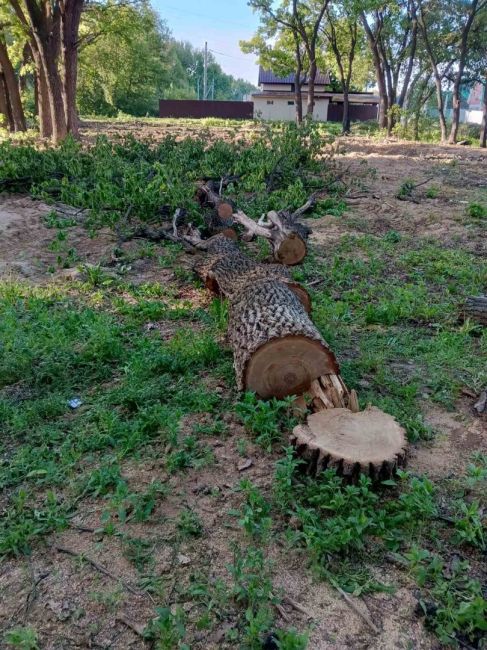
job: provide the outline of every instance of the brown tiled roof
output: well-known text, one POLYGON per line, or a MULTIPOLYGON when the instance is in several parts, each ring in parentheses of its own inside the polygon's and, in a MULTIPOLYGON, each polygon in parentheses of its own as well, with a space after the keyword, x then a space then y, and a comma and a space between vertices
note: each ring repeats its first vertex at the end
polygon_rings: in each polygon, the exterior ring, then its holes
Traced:
MULTIPOLYGON (((294 73, 281 77, 276 76, 272 71, 263 69, 260 65, 259 71, 258 84, 279 84, 294 83, 295 79, 294 73)), ((315 80, 315 84, 319 85, 322 84, 326 85, 330 83, 330 79, 329 74, 318 71, 315 80)), ((307 75, 302 75, 302 83, 307 83, 307 75)))

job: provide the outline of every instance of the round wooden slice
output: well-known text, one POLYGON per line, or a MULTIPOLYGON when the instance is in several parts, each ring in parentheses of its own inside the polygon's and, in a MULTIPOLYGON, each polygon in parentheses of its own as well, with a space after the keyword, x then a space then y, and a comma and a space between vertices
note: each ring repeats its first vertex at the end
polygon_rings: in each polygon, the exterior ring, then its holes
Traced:
POLYGON ((394 418, 375 407, 371 406, 357 414, 343 408, 333 408, 311 414, 307 419, 307 424, 295 427, 292 437, 292 441, 298 452, 308 463, 308 471, 314 475, 327 468, 335 468, 341 475, 356 478, 361 473, 369 474, 373 480, 383 480, 393 475, 398 466, 404 465, 407 443, 404 429, 398 424, 394 418))
POLYGON ((275 256, 276 260, 285 265, 295 265, 301 262, 306 255, 307 251, 306 244, 302 238, 297 233, 291 233, 284 239, 275 252, 275 256))
POLYGON ((256 393, 263 398, 276 397, 280 398, 289 395, 301 394, 308 390, 313 380, 322 375, 338 371, 335 356, 318 341, 302 336, 295 336, 291 335, 271 340, 258 348, 252 356, 247 365, 245 372, 245 389, 256 393))

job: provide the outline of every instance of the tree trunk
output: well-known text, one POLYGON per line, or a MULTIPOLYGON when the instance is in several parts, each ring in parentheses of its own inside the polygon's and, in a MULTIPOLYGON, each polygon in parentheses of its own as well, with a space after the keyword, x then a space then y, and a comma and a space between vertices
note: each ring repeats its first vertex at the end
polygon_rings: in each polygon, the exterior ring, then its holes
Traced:
POLYGON ((29 20, 29 25, 32 37, 32 49, 37 51, 44 72, 52 124, 52 141, 57 144, 67 136, 67 126, 64 105, 61 80, 57 66, 60 42, 60 12, 59 5, 52 6, 46 3, 39 6, 35 0, 24 0, 29 20))
POLYGON ((297 297, 308 314, 311 310, 311 299, 305 288, 293 280, 288 268, 279 264, 269 264, 259 263, 245 255, 235 243, 226 236, 219 235, 205 241, 205 249, 207 253, 202 260, 196 263, 195 269, 207 288, 217 295, 223 295, 232 301, 245 285, 265 279, 275 279, 286 284, 297 297))
POLYGON ((209 253, 196 267, 197 272, 213 290, 217 289, 230 299, 230 311, 228 333, 234 356, 234 365, 239 390, 253 391, 263 398, 300 394, 308 390, 315 379, 325 374, 339 372, 335 357, 309 318, 301 301, 301 295, 293 291, 292 282, 286 272, 278 266, 257 264, 241 253, 235 243, 219 235, 201 243, 201 247, 209 253))
POLYGON ((466 22, 462 31, 460 50, 460 54, 457 72, 455 78, 452 95, 453 110, 452 117, 452 123, 448 141, 451 144, 455 144, 459 125, 461 107, 460 88, 464 72, 467 50, 468 37, 476 12, 478 0, 473 0, 470 6, 468 17, 466 22))
POLYGON ((377 42, 367 21, 366 13, 362 10, 361 15, 361 21, 364 27, 369 45, 372 55, 378 89, 379 95, 379 109, 378 118, 379 128, 384 129, 387 127, 387 118, 389 106, 384 71, 381 63, 381 59, 378 48, 377 42))
POLYGON ((444 103, 442 91, 442 79, 439 73, 437 64, 428 36, 428 30, 425 23, 423 10, 421 8, 420 15, 419 24, 422 33, 423 39, 434 78, 436 91, 437 103, 437 108, 439 116, 441 142, 445 142, 447 137, 447 128, 444 110, 444 103))
POLYGON ((0 113, 4 115, 4 124, 5 128, 12 132, 14 131, 14 126, 8 93, 4 77, 3 72, 0 71, 0 113))
POLYGON ((308 119, 313 119, 313 115, 315 102, 315 82, 317 71, 317 67, 316 58, 314 55, 313 58, 310 62, 309 72, 308 79, 308 88, 307 109, 306 114, 308 119))
POLYGON ((303 120, 302 97, 301 81, 302 71, 301 58, 299 54, 299 59, 297 65, 295 73, 295 99, 296 121, 297 124, 301 124, 303 120))
POLYGON ((487 327, 487 296, 478 296, 476 297, 471 297, 467 298, 464 311, 466 317, 470 318, 479 323, 487 327))
MULTIPOLYGON (((302 58, 298 33, 293 29, 293 37, 295 45, 295 56, 296 60, 295 79, 295 100, 296 122, 297 124, 301 124, 303 120, 302 97, 302 91, 301 87, 302 77, 302 58)), ((296 0, 293 1, 293 11, 296 12, 296 0)))
POLYGON ((26 123, 19 90, 19 85, 16 77, 15 72, 9 57, 5 41, 0 37, 0 64, 4 77, 4 82, 6 87, 10 105, 12 118, 13 130, 17 132, 26 130, 26 123))
POLYGON ((35 81, 36 95, 37 99, 36 103, 40 134, 41 138, 52 138, 52 125, 51 110, 49 100, 49 96, 44 69, 42 64, 40 55, 37 49, 36 42, 31 42, 31 52, 34 63, 35 71, 35 81))
POLYGON ((487 78, 484 83, 483 104, 483 113, 479 144, 481 148, 486 148, 487 144, 487 78))
POLYGON ((343 110, 342 129, 342 133, 346 135, 350 133, 350 121, 349 98, 349 89, 344 87, 343 92, 343 110))
POLYGON ((68 132, 76 136, 78 135, 78 116, 76 106, 77 70, 78 66, 78 46, 77 42, 78 38, 79 26, 84 0, 65 0, 61 13, 61 34, 63 69, 63 97, 67 128, 68 132))

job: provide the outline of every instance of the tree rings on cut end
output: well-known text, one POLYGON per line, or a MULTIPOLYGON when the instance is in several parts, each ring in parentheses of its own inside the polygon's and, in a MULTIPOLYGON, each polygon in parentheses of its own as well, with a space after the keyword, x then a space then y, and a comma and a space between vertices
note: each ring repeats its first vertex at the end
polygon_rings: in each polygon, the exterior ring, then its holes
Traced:
POLYGON ((306 424, 295 427, 291 440, 296 447, 297 453, 307 461, 309 473, 316 474, 327 468, 334 468, 343 476, 357 478, 360 473, 368 474, 373 480, 383 480, 392 476, 397 468, 403 465, 405 461, 407 443, 404 429, 398 424, 394 418, 375 407, 370 406, 363 411, 355 413, 343 408, 328 409, 309 415, 306 424))
POLYGON ((298 395, 307 391, 310 387, 312 381, 324 374, 335 373, 339 370, 333 353, 318 341, 298 335, 290 335, 280 338, 276 338, 261 346, 256 350, 247 364, 244 379, 245 389, 256 393, 262 398, 276 397, 280 398, 289 395, 298 395))
POLYGON ((307 251, 306 243, 304 241, 297 233, 291 233, 284 238, 276 248, 274 252, 275 259, 279 262, 286 265, 295 265, 300 263, 305 258, 307 251))
POLYGON ((232 204, 226 201, 222 200, 217 204, 217 212, 219 217, 223 220, 231 220, 234 210, 232 204))

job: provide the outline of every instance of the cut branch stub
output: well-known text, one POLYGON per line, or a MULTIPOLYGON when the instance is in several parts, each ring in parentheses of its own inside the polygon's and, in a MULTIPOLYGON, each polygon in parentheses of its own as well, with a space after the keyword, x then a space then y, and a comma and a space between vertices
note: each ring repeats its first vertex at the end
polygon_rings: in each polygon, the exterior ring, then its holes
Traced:
POLYGON ((215 209, 219 218, 224 221, 230 221, 231 223, 233 213, 235 209, 233 203, 229 200, 221 196, 216 190, 212 181, 208 181, 198 187, 196 194, 199 201, 202 206, 209 206, 215 209))
POLYGON ((284 283, 273 278, 253 284, 247 284, 242 292, 234 296, 230 306, 229 337, 234 353, 234 362, 239 390, 252 390, 263 398, 301 394, 309 389, 313 381, 321 375, 338 372, 338 365, 334 355, 307 315, 297 297, 284 283))
POLYGON ((370 406, 362 412, 354 413, 344 408, 331 408, 308 415, 307 424, 295 426, 291 439, 301 457, 308 462, 308 473, 315 474, 328 468, 333 468, 341 475, 355 480, 361 472, 367 474, 374 480, 384 480, 391 477, 399 466, 405 463, 407 442, 404 430, 393 417, 374 407, 370 406))
POLYGON ((233 214, 235 222, 243 226, 245 231, 241 238, 248 242, 256 236, 266 238, 270 243, 275 261, 291 266, 299 263, 305 258, 307 252, 306 239, 310 230, 305 226, 294 221, 291 214, 285 213, 279 213, 272 211, 267 214, 267 221, 260 220, 256 222, 240 210, 233 214))

